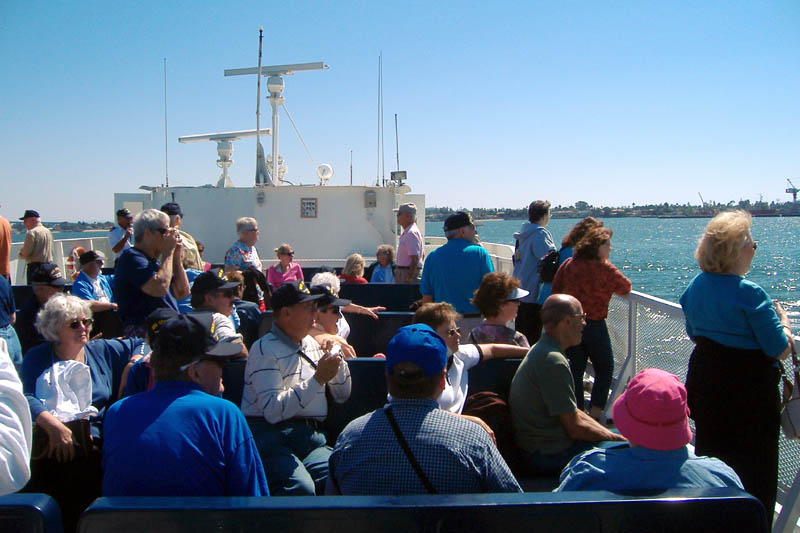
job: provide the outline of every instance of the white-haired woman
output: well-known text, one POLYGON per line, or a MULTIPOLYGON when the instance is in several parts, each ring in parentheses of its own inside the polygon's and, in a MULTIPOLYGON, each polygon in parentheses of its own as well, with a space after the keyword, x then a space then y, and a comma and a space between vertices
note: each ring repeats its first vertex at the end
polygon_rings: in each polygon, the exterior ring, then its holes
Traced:
POLYGON ((71 295, 58 294, 49 299, 37 316, 36 327, 47 341, 29 350, 24 357, 20 375, 35 426, 34 433, 42 432, 43 456, 32 461, 32 479, 27 489, 52 495, 60 504, 66 529, 77 522, 78 515, 100 492, 100 456, 102 420, 106 410, 118 397, 118 392, 129 365, 141 357, 142 339, 110 340, 98 339, 89 341, 93 315, 87 302, 71 295), (81 439, 83 435, 73 433, 80 427, 71 420, 90 417, 88 427, 91 438, 88 442, 81 439))
POLYGON ((290 245, 286 243, 282 243, 279 247, 275 248, 274 251, 279 261, 279 263, 270 267, 267 271, 267 281, 271 284, 273 291, 284 283, 299 280, 304 280, 302 269, 299 264, 293 262, 295 252, 290 245))
POLYGON ((771 523, 776 498, 779 430, 778 361, 788 356, 792 339, 790 322, 783 308, 759 286, 744 277, 752 264, 757 246, 751 232, 751 216, 742 210, 719 213, 708 224, 696 250, 695 257, 702 271, 691 282, 679 299, 685 314, 687 333, 696 345, 690 359, 686 383, 689 407, 696 426, 696 453, 720 458, 738 473, 746 490, 762 501, 771 523))
POLYGON ((243 298, 258 304, 261 312, 266 310, 265 293, 267 283, 262 264, 255 246, 259 236, 258 222, 253 217, 242 217, 236 220, 236 228, 238 239, 226 253, 224 260, 224 272, 241 271, 245 276, 245 294, 243 298))

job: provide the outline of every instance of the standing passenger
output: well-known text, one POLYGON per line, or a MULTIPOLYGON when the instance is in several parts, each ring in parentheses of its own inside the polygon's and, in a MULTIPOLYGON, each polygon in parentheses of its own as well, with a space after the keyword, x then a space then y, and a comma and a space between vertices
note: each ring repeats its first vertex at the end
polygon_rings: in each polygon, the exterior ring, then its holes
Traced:
POLYGON ((9 221, 0 215, 0 275, 6 278, 9 283, 13 283, 10 276, 10 252, 12 241, 11 227, 9 221))
POLYGON ((53 260, 53 236, 49 229, 42 225, 39 213, 33 210, 26 210, 24 214, 21 218, 27 230, 26 236, 18 257, 26 261, 27 267, 27 283, 31 284, 31 276, 37 267, 45 263, 51 263, 53 260))
POLYGON ((540 286, 539 265, 548 252, 556 250, 553 238, 549 231, 545 227, 550 219, 550 202, 538 200, 531 203, 528 209, 528 215, 529 221, 524 223, 519 232, 514 234, 515 242, 515 252, 513 257, 514 269, 514 277, 520 280, 520 286, 530 294, 521 299, 515 323, 515 329, 525 335, 529 342, 535 344, 541 334, 542 324, 539 314, 541 307, 537 302, 540 286))
POLYGON ((395 279, 397 283, 415 283, 420 281, 423 264, 424 249, 422 236, 416 224, 417 209, 415 203, 403 203, 397 210, 397 222, 403 229, 398 245, 397 254, 397 262, 395 279))
POLYGON ((580 344, 566 352, 575 385, 576 403, 583 409, 583 380, 587 359, 591 360, 595 373, 595 380, 591 395, 591 416, 599 421, 606 404, 612 380, 614 365, 613 352, 606 322, 610 300, 613 294, 624 295, 630 292, 632 285, 630 280, 608 261, 611 249, 611 239, 613 232, 607 228, 594 228, 575 247, 575 254, 559 268, 553 281, 553 292, 572 295, 580 301, 586 314, 586 327, 580 344))
POLYGON ((470 303, 474 292, 479 286, 485 274, 495 271, 491 258, 486 250, 477 244, 478 234, 470 213, 458 212, 446 218, 443 229, 448 240, 446 244, 431 252, 426 261, 420 286, 423 303, 447 302, 454 306, 457 312, 462 314, 469 313, 478 314, 478 309, 470 303))
POLYGON ((760 286, 744 278, 752 263, 757 245, 751 232, 751 215, 742 210, 719 213, 708 224, 694 255, 702 271, 691 282, 680 298, 686 321, 686 332, 696 345, 690 358, 686 384, 689 408, 696 427, 696 450, 698 454, 718 457, 732 467, 740 477, 745 489, 761 501, 771 525, 775 505, 778 476, 778 443, 780 415, 778 360, 786 358, 790 352, 793 340, 790 321, 785 311, 760 286))
POLYGON ((115 267, 119 258, 123 251, 133 246, 133 232, 132 223, 133 217, 130 211, 126 208, 121 208, 116 212, 117 220, 117 225, 109 231, 108 237, 109 245, 114 256, 115 267))

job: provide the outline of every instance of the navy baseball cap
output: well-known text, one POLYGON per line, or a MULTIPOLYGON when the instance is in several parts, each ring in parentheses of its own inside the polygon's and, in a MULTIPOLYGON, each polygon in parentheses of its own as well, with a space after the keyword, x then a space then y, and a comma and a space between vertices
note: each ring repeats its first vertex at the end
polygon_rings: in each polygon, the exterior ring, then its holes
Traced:
POLYGON ((133 218, 133 217, 130 211, 126 208, 122 208, 116 211, 116 215, 119 217, 121 216, 127 218, 133 218))
POLYGON ((146 318, 146 322, 149 334, 152 335, 156 334, 162 325, 169 320, 178 316, 179 316, 179 313, 170 307, 160 307, 151 312, 146 318))
POLYGON ((79 256, 79 265, 83 266, 94 261, 99 261, 97 260, 105 261, 105 256, 101 251, 95 250, 90 250, 85 252, 79 256))
POLYGON ((55 263, 44 263, 35 268, 31 274, 30 284, 33 286, 48 286, 61 287, 67 284, 66 280, 62 275, 60 268, 55 263))
POLYGON ((170 202, 161 206, 161 211, 171 216, 174 215, 180 215, 183 219, 183 214, 179 204, 174 202, 170 202))
POLYGON ((409 362, 415 364, 423 370, 425 376, 429 377, 437 375, 445 369, 447 362, 447 347, 445 341, 429 326, 425 324, 413 324, 399 329, 397 333, 391 340, 386 349, 386 373, 391 375, 394 365, 404 362, 409 362))
POLYGON ((311 295, 321 294, 322 298, 318 300, 318 306, 336 306, 343 307, 351 304, 352 300, 338 298, 333 294, 330 288, 325 285, 317 285, 310 288, 311 295))
POLYGON ((231 282, 211 271, 202 273, 195 279, 192 285, 191 290, 192 295, 198 295, 207 293, 216 290, 225 290, 237 287, 242 283, 238 282, 231 282))
POLYGON ((26 210, 24 213, 23 217, 22 217, 18 220, 23 220, 27 218, 33 217, 40 218, 40 216, 38 212, 34 210, 26 210))
POLYGON ((292 282, 286 282, 280 285, 273 293, 270 299, 270 305, 274 313, 277 313, 280 309, 309 301, 317 300, 325 296, 322 294, 312 294, 303 280, 297 280, 292 282))
POLYGON ((214 323, 212 313, 192 313, 179 315, 167 320, 157 329, 155 341, 155 352, 156 356, 182 357, 188 361, 200 358, 229 358, 239 355, 242 350, 242 344, 227 342, 217 342, 213 337, 214 323))

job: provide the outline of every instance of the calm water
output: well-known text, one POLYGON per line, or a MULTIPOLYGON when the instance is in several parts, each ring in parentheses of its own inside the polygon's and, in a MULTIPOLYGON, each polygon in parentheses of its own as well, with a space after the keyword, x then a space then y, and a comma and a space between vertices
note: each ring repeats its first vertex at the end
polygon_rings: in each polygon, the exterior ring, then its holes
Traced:
MULTIPOLYGON (((709 219, 677 219, 613 218, 604 220, 605 224, 613 230, 611 261, 631 279, 635 290, 676 302, 690 280, 700 271, 693 256, 697 241, 709 219)), ((800 217, 754 218, 752 231, 758 247, 748 279, 757 283, 787 308, 795 322, 800 320, 800 293, 797 288, 800 274, 800 217)), ((523 221, 509 221, 484 222, 479 231, 482 241, 514 245, 513 232, 518 231, 523 221)), ((558 244, 578 220, 572 219, 557 219, 550 222, 548 227, 558 244)), ((428 234, 442 237, 441 222, 430 222, 426 228, 428 234)))
MULTIPOLYGON (((84 232, 66 232, 54 233, 54 239, 75 239, 80 238, 103 237, 108 235, 108 231, 88 231, 84 232)), ((25 233, 12 234, 12 243, 23 242, 25 237, 25 233)))

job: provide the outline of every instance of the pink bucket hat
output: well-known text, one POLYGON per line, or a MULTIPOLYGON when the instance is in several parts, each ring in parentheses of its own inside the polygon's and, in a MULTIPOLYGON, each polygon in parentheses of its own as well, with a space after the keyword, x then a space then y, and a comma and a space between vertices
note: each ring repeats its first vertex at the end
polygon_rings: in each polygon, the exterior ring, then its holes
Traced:
POLYGON ((622 435, 636 445, 658 450, 673 450, 681 448, 691 441, 692 435, 688 420, 687 392, 683 384, 675 375, 656 368, 650 368, 641 371, 631 380, 626 389, 615 402, 612 410, 614 423, 622 435))

